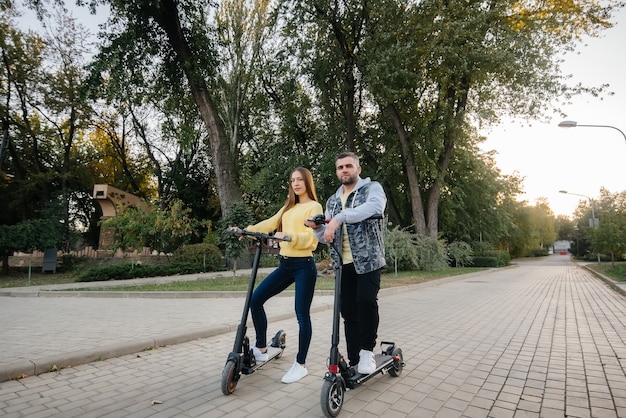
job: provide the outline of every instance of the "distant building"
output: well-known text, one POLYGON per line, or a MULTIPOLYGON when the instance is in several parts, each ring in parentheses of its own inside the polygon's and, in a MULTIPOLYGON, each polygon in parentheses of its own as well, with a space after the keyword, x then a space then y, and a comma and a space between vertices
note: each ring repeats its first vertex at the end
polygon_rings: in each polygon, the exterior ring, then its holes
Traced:
POLYGON ((568 251, 570 248, 570 241, 564 240, 560 240, 555 242, 554 241, 553 248, 555 253, 563 251, 568 251))

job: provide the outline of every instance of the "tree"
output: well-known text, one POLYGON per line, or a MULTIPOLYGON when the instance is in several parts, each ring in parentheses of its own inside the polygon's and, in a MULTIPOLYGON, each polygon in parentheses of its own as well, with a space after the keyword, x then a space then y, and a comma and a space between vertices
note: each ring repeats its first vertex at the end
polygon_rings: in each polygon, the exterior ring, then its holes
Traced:
POLYGON ((393 1, 370 2, 369 18, 371 34, 364 45, 361 72, 380 109, 385 109, 399 141, 416 230, 421 234, 437 235, 440 199, 455 151, 468 140, 469 122, 492 123, 504 114, 526 117, 541 117, 543 104, 561 95, 567 96, 584 91, 598 92, 593 89, 569 88, 558 68, 559 52, 570 49, 581 34, 595 35, 599 29, 609 26, 608 19, 613 6, 600 7, 593 3, 582 3, 572 7, 551 3, 537 9, 534 4, 506 2, 448 2, 426 1, 413 4, 393 1))
POLYGON ((220 40, 222 61, 219 67, 220 73, 218 77, 220 96, 220 103, 230 142, 230 147, 233 151, 237 150, 241 142, 242 116, 249 105, 250 100, 249 96, 254 88, 262 56, 262 48, 267 42, 274 27, 274 20, 275 16, 270 7, 272 2, 268 0, 227 0, 221 2, 216 14, 217 33, 220 40))
POLYGON ((42 250, 53 247, 59 248, 62 226, 58 221, 50 219, 34 219, 11 225, 0 225, 0 257, 2 261, 2 275, 9 275, 9 257, 16 251, 23 251, 42 250))
POLYGON ((0 15, 0 38, 2 53, 2 65, 0 75, 1 94, 0 106, 3 128, 3 143, 6 147, 6 156, 3 162, 3 171, 13 176, 1 179, 3 209, 0 213, 0 219, 2 224, 14 224, 32 217, 37 207, 50 196, 49 187, 51 183, 43 156, 47 154, 46 142, 42 144, 39 137, 42 133, 42 122, 31 104, 31 97, 36 96, 36 85, 41 76, 45 44, 41 37, 32 33, 26 34, 16 28, 9 9, 6 14, 0 15))
POLYGON ((85 161, 80 159, 86 156, 78 150, 90 112, 82 91, 84 76, 82 66, 85 49, 85 30, 66 14, 55 10, 52 22, 48 21, 46 27, 51 29, 42 36, 30 32, 26 33, 19 30, 9 18, 12 13, 2 14, 2 41, 3 63, 0 80, 6 88, 2 90, 2 116, 5 136, 8 140, 6 170, 14 176, 2 181, 3 200, 7 203, 1 215, 2 223, 11 224, 30 219, 54 216, 60 220, 62 227, 63 247, 66 251, 73 244, 75 228, 89 216, 83 211, 85 198, 91 193, 92 184, 88 183, 89 176, 85 175, 85 161))
POLYGON ((252 217, 246 205, 242 203, 238 203, 233 206, 231 211, 221 220, 220 225, 221 230, 219 236, 219 241, 225 249, 224 253, 226 257, 231 259, 233 264, 233 275, 236 275, 237 265, 237 261, 242 255, 248 244, 248 240, 245 239, 241 240, 235 235, 227 231, 229 227, 235 227, 244 228, 252 222, 252 217))
POLYGON ((143 247, 149 247, 160 252, 170 253, 183 245, 188 243, 203 222, 193 219, 189 215, 190 210, 180 200, 174 200, 168 208, 163 209, 154 205, 141 206, 137 207, 119 206, 116 216, 103 221, 103 226, 116 230, 116 239, 114 247, 126 250, 132 249, 137 250, 143 247))
POLYGON ((162 88, 181 95, 187 89, 196 104, 207 131, 222 213, 226 213, 232 204, 241 200, 242 196, 238 181, 235 160, 219 109, 218 95, 215 88, 217 61, 215 39, 207 22, 206 9, 212 5, 208 2, 165 0, 142 1, 112 0, 103 1, 91 0, 89 5, 108 4, 111 11, 109 26, 113 31, 109 32, 107 41, 97 55, 93 71, 99 83, 104 82, 110 77, 121 85, 129 76, 140 87, 143 76, 157 71, 163 78, 162 88))
POLYGON ((592 237, 592 243, 595 250, 602 253, 610 254, 612 266, 615 266, 615 258, 621 259, 626 253, 626 192, 616 193, 610 193, 607 189, 602 189, 600 198, 601 216, 598 227, 594 231, 592 237))
POLYGON ((533 209, 532 226, 533 229, 532 234, 536 239, 535 244, 538 248, 547 248, 553 244, 557 237, 557 232, 555 229, 555 217, 549 206, 548 202, 546 198, 538 198, 533 209))

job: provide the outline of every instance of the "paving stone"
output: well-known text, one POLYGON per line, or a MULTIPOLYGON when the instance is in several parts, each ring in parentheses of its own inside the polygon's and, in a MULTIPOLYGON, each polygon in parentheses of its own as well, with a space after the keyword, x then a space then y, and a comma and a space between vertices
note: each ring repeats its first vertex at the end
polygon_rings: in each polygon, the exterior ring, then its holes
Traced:
MULTIPOLYGON (((626 342, 626 298, 565 256, 554 255, 546 258, 515 261, 515 266, 399 289, 382 291, 379 299, 381 318, 379 339, 392 340, 402 349, 406 364, 400 377, 379 376, 346 393, 341 417, 513 417, 626 417, 626 342)), ((293 311, 293 294, 284 294, 267 304, 271 333, 282 328, 288 335, 284 356, 241 379, 234 394, 225 397, 221 392, 221 373, 232 344, 243 304, 240 294, 227 298, 180 298, 14 297, 0 296, 0 315, 7 319, 0 330, 0 369, 18 361, 46 364, 45 358, 71 358, 74 352, 95 352, 102 347, 122 349, 137 341, 152 341, 138 351, 122 353, 85 364, 73 364, 48 373, 0 382, 0 417, 225 417, 321 417, 320 394, 330 346, 332 294, 319 294, 314 297, 313 322, 314 336, 307 361, 309 376, 289 386, 279 381, 295 359, 298 330, 293 311), (174 341, 162 347, 155 341, 174 341)))

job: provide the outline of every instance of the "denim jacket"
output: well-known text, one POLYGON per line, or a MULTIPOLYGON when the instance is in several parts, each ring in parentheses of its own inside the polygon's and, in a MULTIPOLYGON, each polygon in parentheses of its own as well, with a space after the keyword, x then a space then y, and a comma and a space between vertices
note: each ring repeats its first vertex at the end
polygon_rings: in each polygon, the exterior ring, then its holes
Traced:
MULTIPOLYGON (((379 269, 386 266, 383 234, 384 230, 384 212, 386 205, 386 196, 380 183, 373 181, 368 178, 359 178, 357 184, 348 197, 346 203, 346 208, 342 210, 341 198, 342 186, 327 201, 325 215, 327 219, 334 218, 343 224, 345 223, 356 272, 362 275, 379 269)), ((334 266, 338 267, 340 260, 340 254, 331 245, 331 257, 334 266)), ((313 231, 320 242, 326 243, 323 237, 325 226, 313 231)), ((335 234, 334 242, 340 244, 343 238, 342 234, 343 228, 338 228, 335 234)))

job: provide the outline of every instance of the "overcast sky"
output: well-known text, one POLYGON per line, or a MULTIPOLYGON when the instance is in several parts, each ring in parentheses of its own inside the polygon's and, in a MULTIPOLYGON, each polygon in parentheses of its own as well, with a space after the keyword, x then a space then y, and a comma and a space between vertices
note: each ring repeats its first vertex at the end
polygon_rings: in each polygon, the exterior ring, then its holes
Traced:
POLYGON ((618 23, 600 38, 589 39, 577 49, 577 53, 568 55, 563 66, 564 73, 573 75, 572 84, 580 82, 588 86, 610 85, 609 90, 615 92, 613 96, 602 98, 581 97, 575 99, 573 104, 562 109, 568 114, 565 118, 554 117, 550 123, 533 123, 531 127, 523 127, 521 122, 504 123, 490 132, 482 132, 489 138, 481 147, 486 150, 497 150, 496 163, 504 174, 518 173, 525 178, 524 185, 525 194, 519 198, 534 206, 536 198, 546 197, 555 215, 572 215, 580 200, 587 198, 569 194, 560 194, 560 190, 587 196, 593 199, 598 198, 602 187, 614 193, 626 190, 626 138, 615 129, 590 127, 559 128, 557 124, 563 120, 573 120, 581 124, 614 126, 626 134, 626 55, 624 51, 626 43, 626 11, 621 10, 612 21, 618 23))

